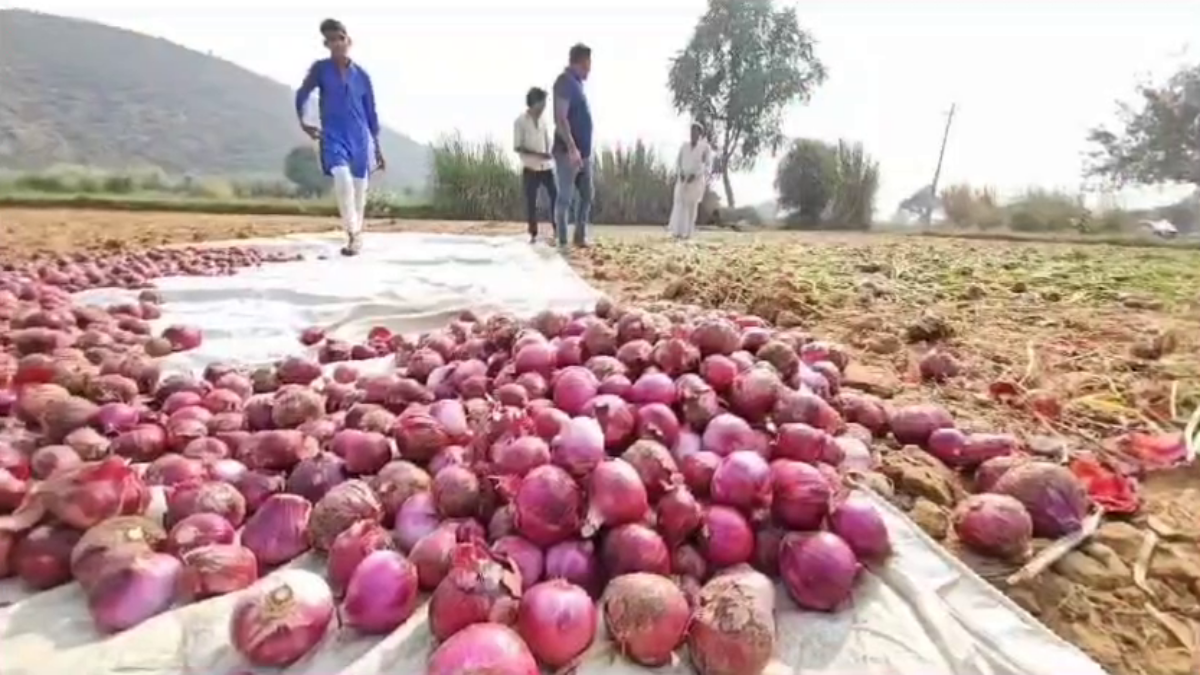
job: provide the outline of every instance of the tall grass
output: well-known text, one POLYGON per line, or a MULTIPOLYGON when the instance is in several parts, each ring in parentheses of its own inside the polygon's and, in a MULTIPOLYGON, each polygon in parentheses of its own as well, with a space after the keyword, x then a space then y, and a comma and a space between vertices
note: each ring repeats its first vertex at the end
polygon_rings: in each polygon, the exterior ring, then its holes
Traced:
POLYGON ((592 215, 594 221, 614 224, 665 223, 669 220, 674 197, 674 168, 668 164, 647 144, 639 140, 629 147, 617 146, 601 150, 595 161, 594 172, 595 196, 592 215))
POLYGON ((866 153, 861 143, 839 140, 835 152, 837 175, 831 207, 830 222, 843 228, 863 230, 869 229, 873 221, 875 197, 879 186, 879 164, 866 153))
POLYGON ((282 179, 258 178, 251 177, 238 179, 206 176, 170 176, 160 169, 153 167, 144 167, 121 171, 63 164, 40 171, 0 174, 0 192, 18 192, 55 195, 164 195, 218 200, 236 198, 292 198, 296 196, 294 186, 282 179))

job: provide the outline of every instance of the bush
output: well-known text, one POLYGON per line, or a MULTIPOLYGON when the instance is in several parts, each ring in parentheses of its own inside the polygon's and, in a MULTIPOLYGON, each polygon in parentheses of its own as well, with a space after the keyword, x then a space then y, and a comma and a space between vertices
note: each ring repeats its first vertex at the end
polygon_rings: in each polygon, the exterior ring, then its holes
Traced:
POLYGON ((871 228, 874 212, 874 202, 879 183, 879 174, 878 163, 866 153, 861 143, 839 140, 835 152, 837 172, 829 224, 838 229, 866 230, 871 228))
POLYGON ((861 143, 839 140, 836 145, 810 139, 795 140, 778 166, 775 183, 780 205, 792 212, 785 218, 785 228, 827 227, 833 229, 865 230, 870 228, 874 213, 874 201, 879 185, 878 164, 865 151, 861 143))
POLYGON ((964 228, 972 227, 984 230, 995 229, 1004 226, 1004 215, 997 201, 994 190, 988 187, 974 188, 967 184, 957 184, 945 188, 939 196, 942 209, 948 221, 957 227, 964 228))
POLYGON ((1039 188, 1031 188, 1018 198, 1004 207, 1010 229, 1019 232, 1048 232, 1077 231, 1081 229, 1081 225, 1089 220, 1090 214, 1081 197, 1070 195, 1064 192, 1039 188))
POLYGON ((631 146, 602 149, 595 159, 594 172, 595 196, 592 209, 592 221, 610 224, 665 224, 669 220, 674 198, 674 170, 648 145, 639 140, 631 146))

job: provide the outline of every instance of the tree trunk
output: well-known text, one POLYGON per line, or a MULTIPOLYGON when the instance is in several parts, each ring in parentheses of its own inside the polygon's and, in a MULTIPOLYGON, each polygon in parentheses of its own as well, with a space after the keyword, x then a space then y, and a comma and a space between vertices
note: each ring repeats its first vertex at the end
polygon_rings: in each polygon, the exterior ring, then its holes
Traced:
POLYGON ((730 210, 736 208, 736 206, 729 174, 727 169, 722 171, 722 180, 726 201, 726 207, 730 210))

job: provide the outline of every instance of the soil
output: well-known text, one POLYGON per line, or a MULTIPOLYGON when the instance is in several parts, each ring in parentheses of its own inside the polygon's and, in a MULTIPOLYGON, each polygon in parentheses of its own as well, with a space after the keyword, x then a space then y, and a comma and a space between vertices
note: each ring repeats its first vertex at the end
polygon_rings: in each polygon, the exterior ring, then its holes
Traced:
MULTIPOLYGON (((850 234, 744 234, 705 232, 691 244, 667 244, 660 228, 598 228, 592 248, 570 254, 578 273, 618 300, 643 304, 690 304, 750 312, 850 347, 856 365, 846 373, 847 384, 897 401, 936 401, 949 408, 966 429, 1016 432, 1032 444, 1060 446, 1110 459, 1116 438, 1132 429, 1178 431, 1200 400, 1200 253, 1045 243, 1032 244, 850 234), (962 373, 941 384, 922 383, 916 364, 925 351, 935 348, 954 356, 962 373), (995 397, 997 382, 1025 395, 1015 400, 995 397)), ((1037 577, 1012 588, 1002 580, 1015 569, 963 553, 961 557, 1064 639, 1080 647, 1110 672, 1126 675, 1194 675, 1200 671, 1196 628, 1200 613, 1200 466, 1147 474, 1140 484, 1142 504, 1136 516, 1108 517, 1095 536, 1037 577), (1149 537, 1158 539, 1145 566, 1145 583, 1136 581, 1139 556, 1149 537)), ((9 258, 47 250, 109 249, 249 238, 332 229, 330 219, 38 210, 0 210, 0 257, 9 258)), ((965 491, 964 480, 925 453, 910 447, 885 453, 882 471, 896 488, 898 501, 927 532, 957 551, 949 515, 965 491)), ((525 225, 505 223, 380 222, 368 230, 411 230, 487 234, 522 234, 525 225)))

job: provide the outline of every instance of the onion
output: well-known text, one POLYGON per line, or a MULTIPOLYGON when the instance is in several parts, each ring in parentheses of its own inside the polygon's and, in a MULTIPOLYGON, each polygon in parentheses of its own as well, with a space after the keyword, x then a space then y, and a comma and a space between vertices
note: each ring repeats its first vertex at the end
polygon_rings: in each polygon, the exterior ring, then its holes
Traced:
POLYGON ((400 457, 415 462, 427 462, 450 443, 449 434, 439 421, 415 405, 398 417, 391 431, 397 446, 400 457))
POLYGON ((333 487, 313 508, 308 523, 308 536, 313 547, 319 551, 328 551, 337 536, 356 522, 365 519, 379 522, 382 518, 382 507, 378 499, 365 482, 358 480, 351 480, 333 487))
POLYGON ((1015 466, 1032 461, 1030 457, 1023 455, 1007 455, 986 460, 975 470, 974 479, 975 492, 990 492, 995 484, 1007 471, 1015 466))
POLYGON ((537 436, 522 436, 512 439, 502 439, 491 447, 491 459, 498 473, 518 476, 524 476, 532 469, 550 462, 550 449, 548 444, 541 438, 537 436))
POLYGON ((819 528, 829 512, 833 489, 821 471, 809 464, 787 460, 777 460, 770 465, 772 497, 771 508, 772 514, 779 523, 792 530, 814 530, 819 528))
POLYGON ((656 371, 650 371, 643 374, 635 380, 628 393, 628 398, 632 403, 639 404, 661 403, 669 406, 675 403, 677 396, 675 383, 667 374, 656 371))
POLYGON ((681 463, 681 472, 686 485, 695 495, 706 498, 709 494, 713 475, 721 462, 721 456, 709 451, 700 451, 685 457, 681 463))
POLYGON ((445 578, 438 584, 429 601, 429 626, 434 638, 442 642, 469 625, 486 622, 512 624, 516 617, 521 590, 520 572, 508 559, 495 556, 479 541, 468 541, 456 545, 451 555, 451 567, 445 578))
POLYGON ((828 445, 832 442, 830 436, 825 432, 803 423, 788 423, 779 426, 775 445, 774 458, 779 459, 787 459, 809 463, 814 463, 825 460, 828 455, 828 445))
POLYGON ((448 466, 439 472, 434 478, 431 490, 435 506, 442 518, 466 518, 473 517, 479 513, 481 504, 482 486, 479 479, 474 472, 464 466, 448 466))
POLYGON ((381 470, 391 459, 392 452, 389 440, 381 434, 373 432, 366 432, 353 429, 343 429, 335 434, 330 443, 330 451, 345 460, 345 469, 352 474, 374 474, 381 470))
POLYGON ((81 532, 56 524, 40 525, 31 530, 22 538, 18 540, 11 554, 11 563, 13 571, 25 584, 36 590, 45 590, 71 581, 71 561, 72 551, 81 537, 81 532))
POLYGON ((731 387, 738 374, 737 366, 729 357, 719 354, 712 354, 705 358, 700 365, 700 374, 709 385, 719 392, 725 392, 731 387))
POLYGON ((353 572, 347 587, 342 616, 348 625, 363 633, 377 635, 391 632, 404 623, 415 611, 419 598, 419 591, 416 567, 401 554, 392 550, 376 550, 367 555, 353 572))
MULTIPOLYGON (((34 478, 43 480, 58 472, 80 466, 83 462, 78 453, 68 446, 64 445, 49 445, 37 449, 31 457, 29 463, 34 478)), ((4 508, 5 504, 0 504, 0 508, 4 508)), ((10 475, 13 470, 7 469, 10 475)), ((15 500, 19 505, 19 500, 15 500)))
POLYGON ((510 675, 539 675, 540 671, 534 657, 517 633, 506 626, 494 623, 480 623, 465 627, 436 648, 430 657, 426 669, 426 675, 461 675, 474 672, 510 675))
POLYGON ((582 478, 589 474, 606 457, 604 433, 596 420, 589 417, 573 417, 551 444, 553 462, 567 471, 573 477, 582 478))
POLYGON ((181 557, 190 550, 212 544, 232 544, 235 537, 235 529, 226 518, 214 513, 198 512, 181 519, 171 530, 167 540, 167 551, 181 557))
POLYGON ((268 568, 286 563, 308 550, 309 546, 307 531, 313 507, 308 501, 298 495, 278 494, 269 497, 247 521, 241 533, 240 543, 252 551, 261 566, 268 568))
POLYGON ((954 420, 944 408, 933 404, 920 404, 900 407, 894 410, 889 417, 888 424, 894 437, 899 443, 925 446, 935 430, 942 428, 954 427, 954 420))
POLYGON ((775 587, 766 576, 747 567, 737 567, 713 578, 701 589, 688 635, 689 654, 697 671, 710 675, 736 675, 764 672, 771 659, 775 644, 775 587))
POLYGON ((239 458, 251 469, 275 471, 290 471, 302 460, 315 456, 320 452, 316 440, 294 429, 260 431, 253 434, 241 451, 239 458))
POLYGON ((715 568, 722 568, 749 562, 753 559, 755 548, 755 535, 745 517, 735 509, 726 506, 714 505, 706 508, 698 539, 699 547, 706 560, 715 568))
POLYGON ((702 437, 702 449, 716 454, 723 457, 739 450, 752 449, 757 443, 754 431, 745 420, 733 414, 723 413, 714 417, 704 431, 702 437))
POLYGON ((552 394, 555 405, 569 415, 576 416, 583 414, 586 404, 597 395, 597 391, 599 384, 597 377, 584 367, 572 366, 559 371, 554 381, 552 394))
POLYGON ((418 540, 409 553, 409 557, 417 569, 419 582, 421 589, 430 590, 436 588, 445 577, 450 567, 450 557, 457 543, 458 524, 452 521, 442 524, 430 533, 418 540))
POLYGON ((1027 554, 1035 527, 1028 511, 1018 500, 1008 495, 996 494, 978 494, 969 496, 958 504, 953 514, 953 526, 960 541, 972 550, 985 555, 1014 560, 1018 560, 1027 554))
POLYGON ((0 516, 0 530, 25 530, 48 512, 67 525, 83 530, 114 516, 139 514, 149 505, 150 493, 137 475, 121 458, 110 457, 100 461, 86 463, 75 468, 62 471, 39 485, 18 511, 11 516, 0 516))
POLYGON ((757 367, 736 376, 730 390, 730 404, 733 411, 751 422, 760 422, 775 408, 783 385, 776 373, 770 369, 757 367))
POLYGON ((335 609, 332 595, 325 581, 312 572, 296 569, 285 569, 260 581, 240 596, 232 611, 230 619, 230 641, 236 650, 254 665, 280 667, 291 665, 313 649, 323 638, 334 615, 335 609))
POLYGON ((779 550, 782 539, 788 532, 771 524, 759 527, 755 533, 755 550, 752 564, 755 569, 772 577, 779 577, 779 550))
POLYGON ((1054 539, 1079 530, 1090 506, 1090 501, 1086 490, 1070 470, 1062 466, 1045 462, 1032 462, 1011 468, 999 478, 993 488, 993 492, 1013 497, 1023 505, 1030 515, 1035 536, 1054 539))
POLYGON ((647 439, 641 439, 634 444, 620 457, 634 467, 640 477, 652 502, 657 500, 670 485, 674 484, 678 475, 678 467, 668 449, 660 443, 647 439))
POLYGON ((246 471, 234 484, 245 500, 247 514, 252 514, 258 511, 264 501, 273 495, 281 493, 285 487, 285 478, 281 475, 257 471, 246 471))
POLYGON ((741 334, 736 325, 725 319, 716 318, 702 320, 692 331, 690 339, 705 356, 713 354, 721 354, 728 355, 740 348, 742 340, 741 334))
POLYGON ((671 557, 668 547, 659 534, 649 527, 639 523, 629 523, 610 530, 604 537, 601 549, 601 559, 605 572, 611 577, 634 572, 646 572, 669 575, 671 570, 671 557))
POLYGON ((140 416, 136 408, 124 403, 108 403, 99 407, 95 412, 91 420, 91 424, 102 433, 109 436, 115 436, 132 430, 137 427, 140 416))
POLYGON ((550 441, 561 433, 568 425, 571 419, 565 412, 552 407, 540 407, 531 411, 530 415, 536 435, 545 440, 550 441))
POLYGON ((186 601, 194 601, 231 593, 251 586, 258 578, 258 565, 253 552, 242 546, 230 544, 213 544, 193 549, 182 556, 183 568, 180 584, 181 594, 186 601))
POLYGON ((593 545, 590 541, 578 540, 569 540, 550 547, 545 554, 544 575, 546 579, 562 578, 585 589, 594 596, 600 588, 601 576, 593 545))
POLYGON ((852 392, 842 392, 834 400, 835 405, 847 422, 860 424, 870 430, 873 435, 882 436, 888 432, 888 413, 882 400, 874 396, 852 392))
POLYGON ((174 486, 167 495, 167 511, 163 521, 166 526, 172 527, 186 517, 199 513, 210 513, 220 515, 235 529, 243 523, 246 513, 245 499, 235 487, 229 484, 215 481, 195 481, 174 486))
POLYGON ((332 489, 349 479, 344 459, 330 452, 321 452, 298 463, 291 472, 286 483, 286 491, 301 496, 314 503, 318 502, 332 489))
POLYGON ((772 480, 772 470, 763 457, 753 451, 743 450, 734 452, 723 458, 714 473, 710 490, 714 502, 750 510, 768 504, 771 498, 772 480))
POLYGON ((583 588, 560 579, 556 579, 534 585, 521 598, 516 623, 517 630, 537 659, 551 668, 561 668, 575 662, 594 641, 597 621, 597 610, 588 594, 583 588))
POLYGON ((396 541, 401 551, 408 552, 425 536, 437 529, 440 520, 433 502, 432 495, 428 492, 418 492, 410 497, 400 508, 395 518, 394 532, 396 541))
POLYGON ((370 520, 362 520, 353 524, 335 538, 328 555, 326 577, 336 598, 342 596, 352 575, 361 562, 371 553, 381 550, 395 550, 395 544, 389 532, 378 523, 370 520))
POLYGON ((152 462, 146 470, 145 475, 146 484, 155 485, 172 486, 189 482, 202 480, 207 476, 203 465, 200 461, 175 454, 168 454, 160 457, 152 462))
POLYGON ((611 451, 620 451, 634 438, 636 421, 634 408, 618 396, 601 394, 592 399, 585 405, 583 415, 595 418, 599 424, 604 436, 605 447, 611 451))
POLYGON ((70 565, 71 574, 86 589, 95 581, 112 558, 126 558, 163 549, 168 535, 157 522, 142 516, 122 516, 108 519, 84 533, 71 551, 70 565))
POLYGON ((844 540, 854 553, 858 560, 870 563, 880 563, 890 556, 892 550, 887 527, 877 509, 865 498, 852 496, 835 506, 829 517, 829 530, 844 540))
POLYGON ((174 603, 183 568, 179 560, 170 555, 159 553, 148 553, 135 558, 127 564, 113 567, 100 577, 88 591, 88 607, 92 618, 99 630, 106 633, 123 631, 167 610, 174 603))
POLYGON ((694 547, 690 545, 682 545, 675 549, 672 555, 672 574, 687 577, 697 581, 702 581, 708 578, 708 566, 701 553, 694 547))
POLYGON ((565 471, 553 465, 545 465, 532 470, 522 481, 513 501, 515 512, 515 520, 518 533, 536 545, 546 547, 565 541, 579 533, 582 516, 582 496, 579 487, 565 471))
POLYGON ((678 586, 666 577, 648 573, 635 573, 614 577, 607 586, 601 603, 605 624, 612 640, 616 643, 622 654, 639 664, 650 667, 657 667, 669 664, 677 647, 683 642, 690 622, 691 612, 686 598, 678 586))
POLYGON ((591 474, 589 480, 589 503, 587 521, 584 527, 584 535, 590 537, 603 525, 614 526, 643 520, 649 511, 649 503, 646 489, 634 467, 621 459, 610 459, 599 464, 591 474))
POLYGON ((779 563, 784 584, 790 596, 801 608, 818 611, 834 611, 849 599, 861 567, 850 546, 837 535, 827 532, 795 533, 785 536, 781 543, 779 563))
POLYGON ((659 501, 656 508, 658 526, 667 544, 672 547, 677 546, 690 537, 700 527, 703 516, 703 510, 700 503, 684 485, 677 485, 668 490, 659 501))
POLYGON ((416 493, 429 491, 432 483, 430 476, 418 466, 405 460, 396 460, 385 465, 378 474, 370 479, 370 485, 379 497, 384 510, 384 522, 389 524, 394 522, 397 514, 405 502, 416 493))
POLYGON ((651 403, 639 407, 636 414, 637 428, 637 435, 641 438, 654 440, 669 447, 674 447, 679 440, 681 432, 679 420, 669 406, 659 403, 651 403))
POLYGON ((495 554, 509 558, 516 566, 521 574, 522 588, 527 589, 541 580, 543 576, 544 558, 542 551, 530 542, 518 536, 512 535, 507 535, 496 540, 491 549, 495 554))

